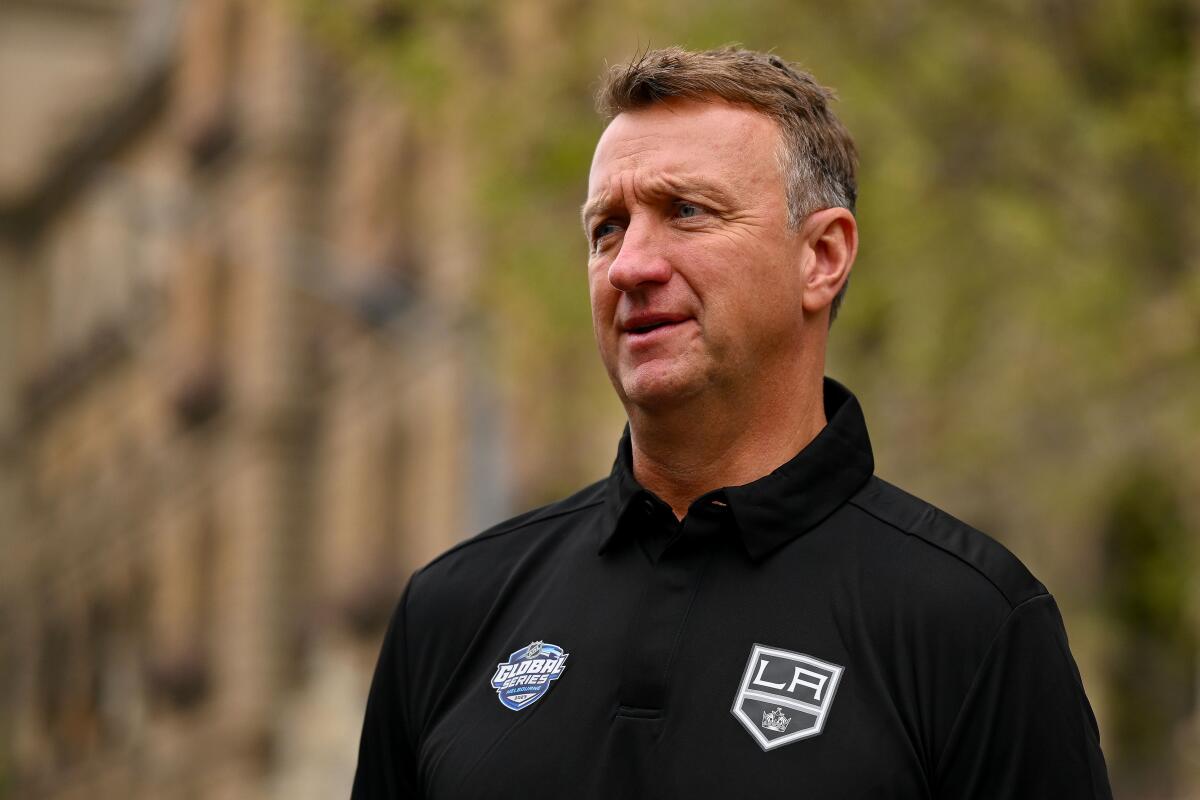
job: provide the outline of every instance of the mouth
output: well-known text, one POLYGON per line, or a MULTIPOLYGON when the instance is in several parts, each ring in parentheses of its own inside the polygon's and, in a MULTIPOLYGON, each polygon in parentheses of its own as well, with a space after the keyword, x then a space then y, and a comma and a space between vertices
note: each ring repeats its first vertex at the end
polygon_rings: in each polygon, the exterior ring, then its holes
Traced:
POLYGON ((633 319, 621 329, 622 334, 629 345, 637 350, 655 346, 661 342, 665 342, 676 330, 681 328, 691 321, 690 317, 654 317, 645 319, 633 319))
POLYGON ((675 326, 691 319, 687 315, 667 312, 658 312, 656 313, 643 313, 631 315, 622 322, 621 329, 622 333, 638 335, 643 335, 664 328, 675 326))
POLYGON ((678 324, 678 321, 661 321, 640 326, 627 328, 625 332, 637 334, 643 334, 664 327, 678 324))

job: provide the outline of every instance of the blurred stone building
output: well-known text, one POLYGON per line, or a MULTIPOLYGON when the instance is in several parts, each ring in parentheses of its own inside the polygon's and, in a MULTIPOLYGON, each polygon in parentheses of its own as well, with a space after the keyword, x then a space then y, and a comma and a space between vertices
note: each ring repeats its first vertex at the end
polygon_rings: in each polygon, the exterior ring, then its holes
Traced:
POLYGON ((353 772, 366 690, 384 623, 408 573, 465 533, 507 511, 505 473, 492 467, 500 421, 468 342, 478 333, 464 306, 472 276, 472 240, 457 214, 465 179, 452 132, 426 130, 388 95, 329 66, 298 30, 287 6, 238 0, 16 0, 0 9, 0 445, 0 798, 326 798, 346 795, 353 772))

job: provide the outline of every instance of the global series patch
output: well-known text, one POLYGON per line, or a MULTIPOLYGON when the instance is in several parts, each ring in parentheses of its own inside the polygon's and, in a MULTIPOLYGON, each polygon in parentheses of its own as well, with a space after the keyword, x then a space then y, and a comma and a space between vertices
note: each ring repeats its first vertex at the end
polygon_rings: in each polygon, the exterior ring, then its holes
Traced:
POLYGON ((558 679, 563 672, 569 655, 561 647, 538 640, 512 653, 506 662, 499 663, 490 683, 497 692, 498 699, 504 707, 514 711, 523 710, 539 700, 548 690, 552 682, 558 679))

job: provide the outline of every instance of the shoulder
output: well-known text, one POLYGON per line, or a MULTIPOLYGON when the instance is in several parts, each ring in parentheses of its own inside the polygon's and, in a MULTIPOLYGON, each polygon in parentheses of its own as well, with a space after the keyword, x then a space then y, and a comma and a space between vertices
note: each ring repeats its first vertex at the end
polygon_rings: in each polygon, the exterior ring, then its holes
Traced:
POLYGON ((598 481, 565 498, 522 513, 490 527, 450 548, 415 573, 410 582, 408 603, 421 605, 424 600, 457 605, 491 594, 521 563, 528 561, 532 555, 552 556, 554 551, 570 544, 579 544, 580 535, 602 515, 605 481, 598 481))
POLYGON ((601 480, 586 487, 563 499, 529 510, 492 526, 479 533, 464 540, 438 556, 420 570, 418 574, 444 569, 453 563, 480 557, 485 550, 489 557, 498 551, 509 551, 518 552, 540 534, 569 527, 582 515, 597 511, 603 503, 605 481, 601 480))
MULTIPOLYGON (((993 597, 1007 612, 1033 598, 1047 594, 1047 590, 1015 555, 994 539, 952 515, 874 475, 850 501, 850 506, 865 515, 868 525, 891 541, 891 547, 882 547, 883 551, 894 554, 897 549, 903 549, 906 556, 898 561, 909 564, 912 569, 935 570, 942 584, 969 586, 976 593, 993 597)), ((929 588, 936 593, 937 585, 929 588)))
MULTIPOLYGON (((1079 769, 1073 761, 1083 753, 1077 744, 1094 736, 1094 728, 1069 650, 1060 614, 1048 590, 1011 551, 975 527, 879 478, 872 477, 848 503, 858 558, 872 576, 863 591, 870 594, 869 612, 863 614, 867 635, 857 654, 873 654, 893 694, 920 711, 920 746, 924 760, 948 796, 973 796, 973 791, 952 789, 972 769, 996 770, 1010 757, 1016 774, 1036 780, 1049 773, 1028 765, 1063 757, 1063 743, 1071 742, 1067 770, 1079 769)), ((1038 790, 1020 796, 1043 796, 1038 790)))

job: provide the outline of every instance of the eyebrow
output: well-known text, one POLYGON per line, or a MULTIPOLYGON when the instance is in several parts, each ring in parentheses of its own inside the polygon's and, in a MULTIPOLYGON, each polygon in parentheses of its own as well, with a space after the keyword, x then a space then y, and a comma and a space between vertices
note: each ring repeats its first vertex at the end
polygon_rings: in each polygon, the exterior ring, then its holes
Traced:
MULTIPOLYGON (((711 203, 726 204, 730 201, 728 193, 706 178, 694 175, 672 176, 659 175, 650 179, 644 189, 649 195, 661 197, 684 194, 697 194, 711 203)), ((587 200, 581 207, 581 219, 585 233, 589 233, 588 227, 590 219, 607 213, 615 204, 609 191, 603 190, 594 197, 587 200)))
POLYGON ((589 220, 594 217, 598 216, 610 206, 610 199, 609 192, 605 190, 599 193, 594 197, 587 200, 580 207, 581 221, 585 234, 590 233, 589 228, 589 220))

